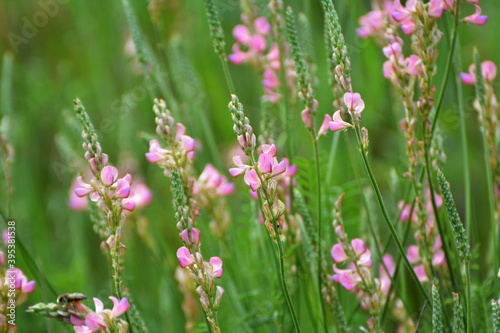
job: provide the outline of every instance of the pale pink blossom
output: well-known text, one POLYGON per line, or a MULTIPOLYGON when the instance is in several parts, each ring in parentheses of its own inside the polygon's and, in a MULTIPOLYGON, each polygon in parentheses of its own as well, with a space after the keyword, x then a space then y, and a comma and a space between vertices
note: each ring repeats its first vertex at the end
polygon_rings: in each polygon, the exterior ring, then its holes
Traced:
POLYGON ((184 268, 191 265, 195 263, 194 257, 189 251, 187 247, 183 246, 177 250, 177 256, 181 267, 184 268))
POLYGON ((331 123, 330 121, 329 124, 330 130, 332 130, 334 132, 346 129, 352 126, 351 124, 342 120, 340 113, 340 110, 339 110, 334 113, 331 123))
POLYGON ((231 168, 230 167, 229 172, 233 177, 237 177, 242 174, 247 172, 251 167, 252 166, 243 163, 241 157, 242 156, 237 155, 233 157, 233 161, 237 168, 231 168))
POLYGON ((160 144, 159 143, 156 139, 150 141, 150 143, 149 152, 145 154, 147 159, 151 163, 155 163, 165 159, 167 154, 171 151, 161 148, 160 144))
POLYGON ((360 27, 356 31, 360 38, 367 38, 372 36, 383 28, 384 24, 384 13, 380 10, 374 10, 369 12, 365 16, 360 17, 359 21, 360 27))
POLYGON ((211 257, 209 261, 212 266, 212 272, 217 278, 221 278, 223 271, 222 264, 223 266, 222 260, 218 257, 211 257))
POLYGON ((344 94, 344 102, 350 111, 353 111, 359 116, 363 110, 365 106, 364 102, 361 98, 360 94, 358 93, 352 93, 348 92, 344 94))
POLYGON ((246 172, 244 179, 245 183, 250 187, 252 191, 256 191, 260 188, 261 184, 261 181, 257 173, 254 169, 249 170, 251 171, 246 172))
POLYGON ((86 210, 88 206, 88 202, 86 198, 78 196, 75 192, 75 190, 79 185, 76 178, 74 178, 70 189, 69 198, 67 202, 67 203, 71 210, 76 211, 84 211, 86 210))
POLYGON ((257 33, 263 35, 267 35, 269 34, 271 30, 271 26, 268 21, 267 18, 263 17, 259 17, 254 20, 254 28, 256 32, 257 33))
POLYGON ((232 194, 234 190, 234 184, 227 181, 227 178, 219 173, 219 172, 212 164, 207 164, 197 180, 193 185, 193 193, 196 195, 201 187, 205 188, 211 191, 215 191, 216 194, 222 196, 227 196, 232 194))
POLYGON ((244 25, 239 24, 241 25, 236 25, 233 29, 233 35, 237 42, 241 44, 246 45, 248 44, 251 37, 251 33, 249 29, 244 25))
MULTIPOLYGON (((481 72, 483 77, 485 81, 489 83, 493 82, 496 76, 497 72, 497 68, 495 64, 491 61, 485 61, 481 63, 481 72)), ((468 73, 461 73, 461 78, 462 82, 466 85, 475 85, 476 83, 475 68, 475 64, 470 64, 468 73)))
POLYGON ((329 114, 325 114, 324 120, 321 126, 318 131, 318 136, 320 136, 324 134, 330 127, 329 123, 333 121, 331 116, 329 114))
POLYGON ((35 288, 35 280, 28 281, 28 279, 19 268, 12 268, 7 270, 7 275, 4 281, 4 285, 8 286, 14 282, 15 289, 23 294, 27 294, 33 292, 35 288))
POLYGON ((477 5, 475 5, 476 10, 474 14, 471 15, 464 18, 464 21, 472 24, 479 25, 483 25, 487 22, 488 16, 484 15, 481 15, 481 8, 477 5))
POLYGON ((189 234, 188 229, 184 229, 180 234, 181 238, 185 245, 186 244, 191 244, 191 243, 197 246, 199 245, 200 239, 200 232, 197 228, 193 227, 194 228, 191 228, 190 237, 189 238, 189 234))
POLYGON ((133 193, 133 199, 137 207, 146 207, 152 202, 153 194, 152 192, 147 185, 141 182, 138 182, 131 185, 131 193, 133 193))
POLYGON ((117 297, 110 296, 109 299, 111 299, 114 305, 113 308, 109 314, 105 312, 103 302, 97 298, 93 298, 96 310, 96 311, 88 314, 85 319, 85 325, 75 326, 74 328, 76 333, 83 333, 96 332, 101 330, 107 327, 106 320, 113 320, 119 317, 129 309, 129 305, 128 301, 125 297, 118 301, 117 297))

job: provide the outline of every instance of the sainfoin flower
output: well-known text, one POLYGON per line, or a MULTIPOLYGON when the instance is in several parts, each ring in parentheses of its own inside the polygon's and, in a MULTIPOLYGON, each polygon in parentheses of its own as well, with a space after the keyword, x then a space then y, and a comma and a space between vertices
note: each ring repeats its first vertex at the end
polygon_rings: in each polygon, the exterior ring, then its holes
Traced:
POLYGON ((488 16, 484 15, 481 15, 481 9, 476 3, 475 8, 476 10, 474 14, 471 15, 464 18, 464 21, 472 24, 479 25, 483 25, 487 22, 488 16))
POLYGON ((95 306, 96 311, 88 314, 85 319, 85 325, 74 326, 74 328, 76 333, 86 333, 97 332, 102 330, 112 325, 116 327, 116 319, 124 313, 129 309, 129 304, 128 300, 124 297, 119 302, 116 297, 110 296, 109 299, 111 299, 114 305, 112 310, 103 309, 105 308, 101 300, 97 298, 93 298, 95 306))
MULTIPOLYGON (((229 182, 225 176, 221 175, 217 169, 211 164, 207 164, 197 180, 193 185, 193 194, 197 195, 199 191, 207 191, 220 196, 227 196, 232 194, 234 190, 234 184, 229 182)), ((240 172, 236 167, 237 171, 235 172, 240 172)))
MULTIPOLYGON (((487 83, 492 83, 495 78, 497 74, 497 68, 495 64, 491 61, 485 61, 481 63, 481 72, 484 79, 487 83)), ((476 68, 474 64, 471 64, 469 67, 468 73, 461 73, 461 78, 462 82, 466 85, 476 85, 475 67, 476 68)))
POLYGON ((83 181, 81 176, 77 178, 77 187, 73 190, 78 197, 83 197, 90 194, 90 199, 95 202, 100 200, 101 196, 106 195, 110 198, 113 198, 121 202, 123 208, 130 211, 134 210, 135 204, 132 197, 129 197, 131 193, 130 187, 131 179, 131 175, 127 174, 122 178, 118 179, 118 170, 113 166, 105 166, 101 171, 99 178, 93 178, 89 185, 83 181))
POLYGON ((184 246, 182 246, 182 247, 178 249, 177 254, 180 266, 183 268, 187 267, 195 263, 194 256, 190 253, 188 248, 184 246))
POLYGON ((279 175, 286 171, 286 164, 284 160, 278 163, 277 157, 277 149, 275 144, 269 145, 265 144, 260 147, 261 152, 259 156, 256 168, 245 164, 241 161, 241 157, 238 155, 233 158, 233 161, 238 167, 229 169, 230 174, 234 177, 236 177, 244 173, 245 174, 244 179, 245 183, 255 192, 260 188, 262 181, 279 175))

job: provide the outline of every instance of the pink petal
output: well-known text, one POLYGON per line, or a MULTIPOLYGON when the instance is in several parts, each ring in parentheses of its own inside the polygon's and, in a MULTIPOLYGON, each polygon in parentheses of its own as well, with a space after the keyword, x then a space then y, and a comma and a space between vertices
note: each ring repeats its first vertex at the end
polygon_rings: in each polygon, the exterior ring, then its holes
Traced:
POLYGON ((251 50, 257 53, 262 53, 265 49, 267 44, 266 40, 263 36, 259 35, 253 35, 250 40, 249 46, 251 50))
POLYGON ((419 261, 420 259, 419 250, 418 246, 414 245, 413 245, 408 248, 407 255, 408 260, 413 264, 419 261))
POLYGON ((261 182, 255 170, 253 169, 252 169, 245 174, 244 179, 245 183, 254 191, 256 191, 260 188, 261 182))
POLYGON ((200 231, 196 228, 193 227, 191 230, 191 240, 188 236, 188 229, 184 229, 181 233, 181 238, 185 245, 186 244, 190 244, 192 238, 192 243, 196 245, 198 245, 200 240, 200 231))
POLYGON ((351 244, 357 256, 359 256, 365 252, 366 250, 366 246, 363 240, 362 240, 358 238, 354 238, 356 239, 352 239, 351 244))
POLYGON ((340 263, 341 263, 347 260, 348 259, 346 254, 341 245, 341 244, 338 244, 338 243, 333 246, 331 251, 331 255, 335 262, 340 263))
POLYGON ((486 82, 492 82, 495 78, 497 74, 497 68, 495 64, 491 61, 484 61, 481 65, 482 74, 486 82))
POLYGON ((111 318, 116 318, 123 314, 124 313, 129 309, 129 304, 128 300, 124 297, 118 303, 118 299, 116 297, 110 296, 109 299, 111 299, 114 305, 110 315, 111 318))
POLYGON ((223 272, 222 265, 223 265, 222 260, 218 257, 211 257, 209 261, 213 268, 213 273, 219 278, 221 277, 223 272))
POLYGON ((249 30, 246 26, 242 25, 236 25, 233 29, 233 35, 237 42, 241 44, 247 44, 251 36, 251 34, 249 30))
POLYGON ((278 165, 273 166, 272 175, 275 176, 281 174, 286 171, 286 164, 284 160, 283 160, 277 164, 278 165))
POLYGON ((254 28, 257 33, 263 35, 267 35, 270 33, 271 27, 266 18, 264 17, 258 17, 254 22, 254 28))
POLYGON ((181 267, 184 268, 194 263, 194 258, 189 251, 184 245, 183 247, 179 248, 177 252, 177 256, 181 267))
POLYGON ((326 132, 329 128, 329 123, 332 122, 332 119, 330 115, 329 114, 325 114, 324 120, 318 132, 318 136, 320 136, 326 132))
POLYGON ((272 161, 273 157, 268 154, 264 153, 263 153, 259 155, 258 163, 259 171, 262 173, 271 173, 272 171, 272 161))
POLYGON ((484 25, 487 21, 488 17, 485 15, 480 15, 481 13, 481 8, 477 5, 475 5, 476 11, 473 15, 468 16, 464 18, 464 22, 465 21, 472 24, 480 25, 484 25))
POLYGON ((95 297, 93 299, 95 306, 97 314, 98 313, 99 313, 103 312, 104 308, 104 306, 101 300, 95 297))
POLYGON ((101 174, 101 179, 104 185, 110 186, 114 184, 116 181, 118 177, 118 170, 113 166, 107 166, 102 169, 101 174))
POLYGON ((118 179, 117 182, 117 187, 116 191, 114 195, 117 198, 125 198, 129 196, 130 192, 130 186, 128 182, 126 180, 122 179, 118 179))
POLYGON ((97 331, 107 326, 102 315, 95 312, 92 312, 86 316, 85 321, 86 326, 91 330, 93 331, 91 332, 97 331))
POLYGON ((136 204, 133 198, 125 198, 127 199, 123 199, 121 203, 123 208, 129 211, 133 211, 135 207, 136 204))
POLYGON ((22 293, 26 293, 25 294, 33 292, 35 288, 35 281, 33 280, 23 285, 21 289, 22 293))

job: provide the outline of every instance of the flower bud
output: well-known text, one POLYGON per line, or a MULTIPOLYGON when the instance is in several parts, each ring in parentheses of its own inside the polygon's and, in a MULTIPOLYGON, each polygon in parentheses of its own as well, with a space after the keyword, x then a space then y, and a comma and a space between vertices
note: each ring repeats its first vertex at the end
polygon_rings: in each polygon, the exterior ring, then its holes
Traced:
POLYGON ((224 289, 220 286, 217 286, 216 289, 216 294, 214 302, 214 309, 217 310, 220 304, 221 299, 224 293, 224 289))

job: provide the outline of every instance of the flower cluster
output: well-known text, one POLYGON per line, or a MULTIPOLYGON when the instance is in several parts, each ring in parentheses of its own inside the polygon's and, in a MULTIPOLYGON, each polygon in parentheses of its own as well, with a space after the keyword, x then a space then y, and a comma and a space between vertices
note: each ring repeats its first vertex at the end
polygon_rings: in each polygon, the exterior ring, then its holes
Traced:
POLYGON ((28 311, 64 322, 73 326, 76 333, 91 333, 95 332, 110 333, 124 333, 128 332, 129 325, 125 320, 118 318, 130 309, 129 302, 125 297, 120 300, 113 296, 108 297, 113 303, 113 309, 105 309, 102 301, 94 296, 93 300, 95 305, 95 311, 92 310, 81 301, 87 298, 83 295, 77 299, 66 299, 73 294, 60 295, 57 303, 39 303, 30 307, 28 311))
MULTIPOLYGON (((24 274, 20 268, 7 268, 6 253, 7 251, 0 250, 0 308, 2 308, 2 312, 0 315, 0 331, 5 332, 11 332, 15 331, 17 327, 11 324, 11 319, 15 318, 16 307, 22 305, 27 299, 29 294, 33 292, 35 288, 35 281, 28 281, 28 278, 24 274)), ((11 232, 7 229, 2 232, 3 246, 5 249, 9 249, 9 245, 12 245, 15 241, 11 232)))
MULTIPOLYGON (((408 259, 414 267, 415 272, 421 282, 429 281, 429 275, 432 270, 431 265, 435 267, 444 267, 446 263, 445 256, 442 246, 442 242, 438 232, 430 196, 430 191, 426 191, 426 203, 423 211, 417 212, 415 209, 410 218, 411 208, 409 204, 405 205, 401 202, 398 204, 401 211, 400 220, 403 222, 411 221, 413 228, 417 231, 413 234, 418 245, 412 245, 408 247, 407 254, 408 259)), ((443 201, 440 195, 435 194, 435 199, 438 210, 442 205, 443 201)), ((420 204, 421 199, 417 198, 417 204, 420 204)))
MULTIPOLYGON (((341 118, 341 110, 337 110, 332 116, 326 114, 323 122, 318 132, 319 137, 320 136, 326 133, 329 129, 334 132, 344 130, 348 128, 354 126, 341 118)), ((351 115, 351 119, 358 121, 361 117, 361 113, 365 106, 364 102, 361 98, 360 93, 354 93, 348 92, 344 94, 344 103, 348 111, 351 115)))
MULTIPOLYGON (((249 63, 259 72, 262 78, 262 82, 265 92, 272 104, 277 103, 281 98, 281 94, 277 92, 281 85, 279 78, 280 66, 281 68, 278 44, 274 42, 269 44, 268 40, 271 32, 271 26, 266 18, 261 16, 252 20, 247 14, 242 14, 241 18, 244 24, 239 24, 233 28, 233 35, 236 41, 232 49, 234 52, 227 57, 233 64, 238 65, 249 63)), ((287 76, 294 76, 294 71, 287 66, 287 76)))
POLYGON ((212 164, 207 164, 197 180, 193 183, 193 194, 200 207, 207 209, 212 217, 212 221, 210 223, 210 228, 213 234, 217 236, 221 241, 223 240, 230 222, 230 216, 227 212, 227 203, 224 197, 231 195, 234 190, 234 184, 229 182, 225 176, 221 175, 217 169, 212 164))
POLYGON ((172 190, 174 199, 175 217, 179 234, 184 245, 176 251, 181 268, 188 268, 197 285, 196 293, 198 293, 201 305, 206 314, 207 318, 215 332, 220 332, 217 322, 217 312, 224 290, 221 286, 216 286, 215 279, 222 277, 222 260, 218 257, 211 257, 209 261, 204 260, 201 251, 201 233, 195 226, 195 221, 199 214, 199 209, 196 202, 192 197, 196 194, 207 202, 214 199, 214 195, 222 196, 230 194, 232 187, 212 166, 208 167, 197 182, 193 178, 191 165, 194 154, 195 140, 185 134, 186 129, 182 124, 176 123, 167 107, 165 101, 156 99, 153 109, 156 116, 155 121, 157 125, 156 131, 166 143, 169 149, 161 148, 157 140, 151 140, 150 149, 146 156, 149 162, 155 163, 164 169, 164 174, 172 179, 172 190), (208 195, 206 191, 213 191, 213 195, 208 195), (176 132, 172 132, 175 126, 176 132))
MULTIPOLYGON (((381 307, 382 288, 380 280, 373 276, 371 251, 366 246, 365 242, 358 238, 353 239, 350 241, 345 231, 341 213, 341 205, 343 198, 343 193, 336 203, 334 211, 335 215, 333 224, 338 242, 332 247, 331 254, 334 261, 333 270, 335 274, 331 277, 333 281, 340 284, 347 290, 357 295, 361 300, 361 304, 362 308, 368 311, 372 316, 368 322, 368 326, 372 332, 380 332, 379 321, 378 317, 381 307), (347 266, 342 269, 336 265, 343 264, 347 266)), ((383 262, 382 266, 390 274, 394 273, 394 267, 387 268, 383 262)), ((388 293, 388 281, 385 279, 385 293, 388 293)), ((388 274, 385 276, 390 279, 388 274)))

